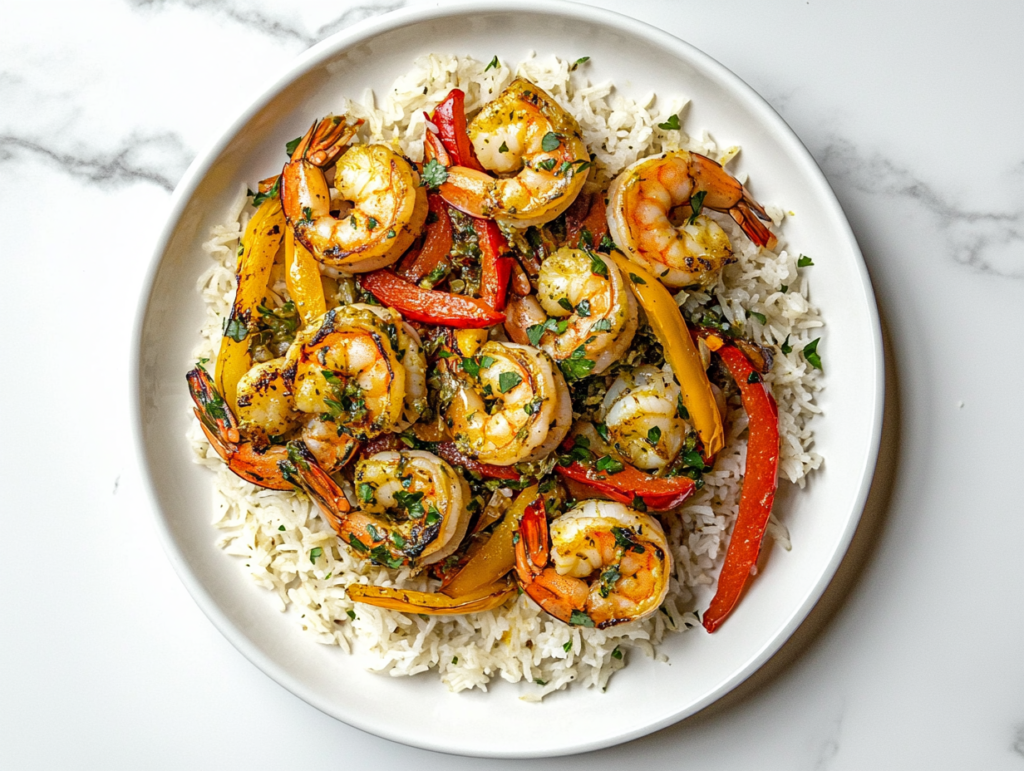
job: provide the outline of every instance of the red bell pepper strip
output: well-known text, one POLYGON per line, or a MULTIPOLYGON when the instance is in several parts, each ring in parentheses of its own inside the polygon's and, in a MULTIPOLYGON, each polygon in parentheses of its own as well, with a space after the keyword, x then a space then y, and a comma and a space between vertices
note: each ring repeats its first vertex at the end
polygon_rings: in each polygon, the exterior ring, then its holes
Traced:
POLYGON ((450 158, 451 165, 463 166, 479 171, 485 171, 475 156, 467 131, 467 123, 464 104, 465 93, 456 87, 436 106, 432 119, 438 130, 438 135, 450 158))
POLYGON ((431 222, 426 227, 426 235, 422 246, 415 260, 407 267, 401 267, 398 272, 401 277, 416 284, 445 262, 452 248, 453 233, 448 211, 448 207, 439 194, 431 192, 427 195, 430 212, 434 215, 431 222))
POLYGON ((659 511, 669 510, 677 506, 693 493, 697 483, 688 477, 674 477, 662 478, 652 476, 625 463, 623 470, 614 474, 599 471, 593 467, 584 465, 577 460, 568 466, 556 465, 555 470, 560 474, 568 478, 587 485, 614 500, 630 505, 638 496, 650 510, 659 511))
POLYGON ((478 462, 459 451, 453 442, 441 442, 436 447, 436 454, 451 464, 462 466, 467 470, 478 474, 486 478, 516 480, 520 479, 520 474, 512 466, 500 466, 478 462))
POLYGON ((507 290, 512 268, 513 259, 508 243, 496 222, 490 220, 474 219, 473 224, 482 253, 481 266, 480 299, 499 312, 505 308, 507 290))
POLYGON ((739 388, 749 422, 749 435, 743 482, 737 518, 731 537, 715 595, 703 618, 703 625, 709 633, 716 630, 736 605, 758 557, 775 496, 780 452, 777 405, 771 393, 752 364, 740 350, 730 345, 725 345, 717 351, 739 388))
POLYGON ((496 312, 477 299, 435 290, 425 290, 398 276, 390 270, 384 269, 360 275, 360 285, 383 304, 398 310, 405 318, 432 324, 464 328, 485 328, 504 322, 505 314, 496 312))

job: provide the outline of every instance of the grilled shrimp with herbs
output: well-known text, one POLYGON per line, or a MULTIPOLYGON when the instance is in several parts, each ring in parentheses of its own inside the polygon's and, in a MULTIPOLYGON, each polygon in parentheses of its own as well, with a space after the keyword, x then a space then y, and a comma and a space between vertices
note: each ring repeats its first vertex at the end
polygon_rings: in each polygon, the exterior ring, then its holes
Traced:
POLYGON ((666 596, 672 571, 672 557, 664 531, 656 519, 622 504, 608 501, 588 500, 578 504, 548 524, 543 506, 529 508, 521 520, 516 550, 516 574, 524 592, 547 612, 565 623, 603 628, 641 619, 656 611, 666 596))
POLYGON ((588 374, 601 374, 628 350, 637 328, 637 305, 617 266, 593 252, 563 247, 547 258, 541 265, 537 281, 537 294, 513 298, 507 307, 505 329, 516 342, 540 347, 558 362, 575 359, 593 361, 593 367, 588 374))
POLYGON ((426 190, 421 186, 418 173, 411 163, 383 144, 348 146, 361 121, 349 127, 344 117, 329 116, 314 123, 300 142, 282 171, 281 198, 288 225, 294 229, 295 238, 323 264, 350 273, 366 272, 386 266, 398 260, 421 232, 428 213, 426 190), (334 185, 341 200, 332 202, 325 170, 335 165, 334 185), (345 210, 336 217, 331 213, 333 209, 345 210))
POLYGON ((439 190, 448 203, 475 217, 489 218, 518 229, 549 222, 565 211, 582 189, 589 173, 590 157, 577 121, 559 105, 555 99, 531 82, 519 77, 494 100, 483 107, 468 124, 468 135, 480 164, 491 174, 460 166, 449 167, 446 181, 439 190))
POLYGON ((743 186, 720 165, 704 156, 681 149, 638 161, 621 172, 612 183, 608 192, 607 217, 611 238, 634 262, 651 271, 670 287, 714 284, 723 265, 733 261, 732 243, 722 227, 701 211, 707 209, 729 213, 754 243, 774 249, 776 238, 759 219, 768 220, 767 214, 743 186))
POLYGON ((469 355, 445 359, 444 363, 455 383, 455 392, 445 413, 445 418, 458 450, 483 463, 505 466, 537 460, 551 453, 568 433, 572 418, 571 400, 564 377, 547 354, 530 346, 488 340, 469 355))

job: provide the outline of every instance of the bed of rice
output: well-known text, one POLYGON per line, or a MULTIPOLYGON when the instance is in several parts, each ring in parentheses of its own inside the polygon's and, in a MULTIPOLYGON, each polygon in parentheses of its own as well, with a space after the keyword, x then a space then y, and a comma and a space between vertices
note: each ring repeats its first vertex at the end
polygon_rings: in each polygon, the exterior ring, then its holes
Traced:
MULTIPOLYGON (((194 425, 190 437, 197 460, 216 474, 215 525, 221 532, 218 545, 239 560, 254 581, 275 595, 282 611, 291 608, 301 627, 317 641, 360 653, 369 669, 399 677, 434 669, 451 690, 484 689, 495 674, 510 682, 523 682, 522 698, 533 701, 575 682, 605 688, 612 673, 625 665, 631 648, 661 659, 656 646, 668 634, 700 625, 693 608, 709 599, 736 514, 745 455, 746 416, 738 401, 729 405, 727 445, 700 489, 678 514, 663 518, 674 547, 675 572, 665 606, 646 620, 602 631, 568 626, 545 615, 524 595, 496 610, 464 616, 424 617, 353 604, 344 588, 353 582, 427 589, 424 579, 374 566, 343 547, 305 495, 259 489, 231 474, 194 425)), ((466 92, 468 113, 497 96, 515 76, 524 76, 549 92, 576 117, 596 158, 594 177, 606 180, 638 157, 676 148, 693 150, 728 163, 739 148, 720 149, 707 132, 698 137, 657 127, 686 106, 682 98, 631 100, 617 94, 610 84, 592 85, 565 60, 531 58, 512 70, 503 64, 485 71, 486 64, 462 57, 433 55, 421 59, 382 99, 368 91, 359 102, 342 100, 336 112, 366 119, 361 139, 393 143, 414 160, 420 160, 424 115, 455 86, 466 92)), ((820 372, 811 368, 799 353, 823 322, 809 301, 806 283, 781 234, 778 254, 756 249, 726 217, 718 219, 731 234, 738 261, 726 269, 714 293, 729 321, 744 325, 746 336, 775 348, 789 337, 792 353, 778 355, 767 379, 779 404, 782 443, 781 478, 803 487, 806 474, 820 465, 822 458, 812 451, 811 419, 818 411, 813 396, 821 387, 820 372), (746 311, 764 315, 763 323, 746 311)), ((235 290, 234 262, 239 237, 252 210, 243 185, 229 220, 215 229, 206 247, 214 262, 198 282, 208 313, 196 357, 213 359, 235 290)), ((773 517, 768 534, 788 550, 788 533, 773 517)), ((783 210, 766 204, 778 227, 783 210)), ((680 302, 695 303, 708 297, 679 295, 680 302)))

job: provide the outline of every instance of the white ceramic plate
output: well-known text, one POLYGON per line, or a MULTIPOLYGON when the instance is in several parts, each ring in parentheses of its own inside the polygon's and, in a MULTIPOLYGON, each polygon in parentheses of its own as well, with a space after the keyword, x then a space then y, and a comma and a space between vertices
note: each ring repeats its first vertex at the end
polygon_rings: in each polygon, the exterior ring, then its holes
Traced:
POLYGON ((728 692, 762 665, 795 630, 824 591, 847 548, 864 505, 876 457, 882 416, 883 372, 880 331, 868 276, 851 230, 823 175, 793 132, 757 94, 726 69, 692 47, 643 23, 603 10, 547 0, 463 3, 401 12, 365 22, 309 50, 190 167, 174 194, 171 214, 156 251, 136 327, 135 405, 138 440, 167 554, 194 598, 225 636, 258 667, 301 698, 342 721, 389 739, 433 750, 483 756, 543 756, 591 750, 636 738, 691 715, 728 692), (828 461, 802 494, 782 495, 776 507, 792 535, 792 552, 775 551, 737 610, 714 636, 699 630, 669 637, 663 647, 671 666, 633 655, 628 667, 613 677, 609 693, 580 689, 554 695, 539 705, 519 701, 516 688, 499 681, 489 693, 450 694, 434 675, 395 679, 366 673, 358 659, 311 641, 292 615, 282 615, 233 560, 217 549, 211 523, 211 474, 192 463, 184 437, 190 416, 184 377, 204 310, 194 284, 209 260, 199 247, 212 225, 223 220, 227 203, 241 182, 251 183, 281 164, 281 147, 315 117, 332 111, 339 96, 359 98, 365 88, 384 89, 420 55, 433 51, 470 54, 482 60, 520 61, 531 50, 570 58, 592 55, 586 73, 594 83, 611 79, 627 94, 683 94, 693 100, 684 125, 693 133, 707 127, 723 145, 742 144, 741 169, 750 173, 756 197, 799 213, 784 225, 790 244, 815 258, 810 287, 828 325, 820 348, 827 371, 827 388, 819 399, 825 417, 815 422, 816 448, 828 461))

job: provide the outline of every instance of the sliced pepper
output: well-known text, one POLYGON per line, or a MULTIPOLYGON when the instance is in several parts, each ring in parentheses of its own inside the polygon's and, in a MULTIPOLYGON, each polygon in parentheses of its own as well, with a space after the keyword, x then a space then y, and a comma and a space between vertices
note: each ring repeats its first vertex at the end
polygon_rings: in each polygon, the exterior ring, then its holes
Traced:
POLYGON ((216 385, 231 410, 237 410, 237 382, 252 366, 248 337, 251 325, 266 292, 269 275, 284 235, 285 221, 279 196, 265 200, 248 223, 242 239, 243 250, 238 260, 236 273, 237 283, 236 295, 227 320, 218 355, 215 372, 216 385))
POLYGON ((499 583, 491 584, 466 595, 453 597, 445 594, 357 584, 350 585, 345 589, 353 601, 404 612, 429 615, 454 615, 485 611, 498 607, 516 592, 515 584, 507 580, 499 583))
POLYGON ((437 106, 432 116, 432 121, 438 130, 438 136, 449 156, 452 165, 467 167, 479 171, 484 170, 474 154, 473 148, 468 136, 465 109, 465 93, 456 87, 437 106))
POLYGON ((735 607, 759 555, 776 492, 780 450, 777 405, 769 389, 748 359, 735 347, 726 344, 717 351, 739 388, 749 422, 749 434, 742 488, 737 518, 729 543, 715 595, 703 618, 703 625, 708 632, 714 632, 735 607))
POLYGON ((452 248, 453 233, 447 205, 439 194, 431 192, 427 194, 430 212, 433 216, 426 228, 426 235, 421 249, 413 262, 407 267, 399 268, 398 275, 412 283, 417 284, 445 262, 452 248))
POLYGON ((305 325, 309 325, 326 312, 326 304, 321 277, 316 259, 303 245, 294 239, 294 231, 288 227, 285 239, 285 275, 287 289, 305 325))
POLYGON ((474 219, 473 224, 482 254, 481 263, 480 299, 497 312, 505 308, 507 290, 514 260, 508 243, 496 222, 492 220, 474 219))
POLYGON ((432 324, 464 328, 480 329, 504 322, 505 314, 496 312, 479 300, 470 297, 434 290, 425 290, 387 270, 380 270, 361 275, 360 285, 382 303, 399 311, 405 318, 432 324))
POLYGON ((676 507, 692 494, 696 486, 695 481, 687 477, 654 477, 628 464, 619 472, 611 474, 583 464, 576 460, 568 466, 556 465, 555 470, 563 476, 586 485, 614 500, 631 505, 638 496, 649 510, 666 511, 676 507))
POLYGON ((678 306, 673 297, 655 276, 629 260, 621 253, 613 251, 609 256, 620 269, 640 304, 644 309, 651 327, 664 350, 665 358, 669 362, 681 389, 683 403, 704 446, 707 458, 716 455, 724 446, 724 432, 721 417, 705 370, 678 306))
POLYGON ((514 534, 519 529, 519 521, 525 511, 538 497, 538 487, 534 485, 522 490, 505 513, 503 519, 495 528, 490 538, 469 560, 447 585, 442 588, 443 593, 452 597, 464 596, 495 582, 514 568, 515 560, 514 534))
POLYGON ((520 474, 511 466, 499 466, 480 462, 459 451, 454 442, 441 442, 436 446, 435 451, 437 455, 452 464, 461 466, 467 470, 476 473, 485 478, 513 480, 519 480, 520 474))

